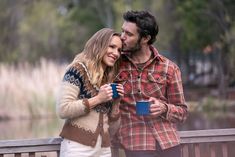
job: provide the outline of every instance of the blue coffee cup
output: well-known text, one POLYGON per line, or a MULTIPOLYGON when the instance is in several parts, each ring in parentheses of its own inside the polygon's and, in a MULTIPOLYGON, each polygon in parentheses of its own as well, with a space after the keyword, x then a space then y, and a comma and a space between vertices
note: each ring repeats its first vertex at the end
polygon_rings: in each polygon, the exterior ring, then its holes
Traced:
POLYGON ((117 89, 117 83, 112 83, 111 85, 113 93, 112 99, 113 98, 114 99, 119 97, 119 95, 117 89))
POLYGON ((149 115, 150 113, 150 102, 148 101, 137 101, 136 104, 136 114, 142 116, 149 115))

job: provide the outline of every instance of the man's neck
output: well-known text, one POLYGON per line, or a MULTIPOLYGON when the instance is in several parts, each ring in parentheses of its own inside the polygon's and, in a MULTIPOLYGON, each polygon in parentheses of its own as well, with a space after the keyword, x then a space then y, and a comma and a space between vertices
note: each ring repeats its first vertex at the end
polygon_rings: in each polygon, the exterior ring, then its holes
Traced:
POLYGON ((144 46, 140 49, 142 50, 137 51, 134 53, 132 53, 131 57, 135 64, 136 63, 143 63, 147 62, 150 58, 152 54, 152 53, 149 46, 144 46))

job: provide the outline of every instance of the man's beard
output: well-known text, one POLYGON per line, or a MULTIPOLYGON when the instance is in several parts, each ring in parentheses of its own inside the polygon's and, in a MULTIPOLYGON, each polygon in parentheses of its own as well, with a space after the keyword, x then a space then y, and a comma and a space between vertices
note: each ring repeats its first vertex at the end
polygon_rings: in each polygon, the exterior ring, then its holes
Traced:
POLYGON ((124 48, 121 50, 124 52, 134 53, 140 50, 141 50, 142 46, 141 48, 140 40, 138 40, 136 44, 132 47, 127 47, 126 49, 124 48))

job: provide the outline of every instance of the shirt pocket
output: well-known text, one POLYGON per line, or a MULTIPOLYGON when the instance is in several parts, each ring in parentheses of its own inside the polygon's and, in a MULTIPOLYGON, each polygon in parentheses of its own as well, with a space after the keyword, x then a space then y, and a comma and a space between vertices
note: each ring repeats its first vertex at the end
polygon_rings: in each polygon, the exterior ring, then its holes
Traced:
POLYGON ((148 80, 144 81, 143 80, 142 86, 144 89, 144 94, 150 97, 154 97, 158 98, 163 97, 166 95, 166 89, 167 81, 166 74, 156 73, 158 72, 152 72, 154 73, 149 72, 147 75, 146 79, 148 80))
POLYGON ((124 88, 124 95, 129 94, 131 93, 132 89, 130 78, 131 76, 130 72, 126 71, 123 71, 119 72, 114 81, 115 83, 122 84, 124 88))

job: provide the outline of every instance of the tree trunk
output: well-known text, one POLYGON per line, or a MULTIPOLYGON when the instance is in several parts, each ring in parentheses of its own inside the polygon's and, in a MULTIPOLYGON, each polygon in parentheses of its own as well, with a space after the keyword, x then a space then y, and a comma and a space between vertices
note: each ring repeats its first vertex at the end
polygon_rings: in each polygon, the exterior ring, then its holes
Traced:
POLYGON ((219 49, 218 54, 218 65, 217 63, 218 67, 218 85, 219 97, 222 99, 226 99, 226 93, 228 84, 227 82, 225 69, 226 65, 225 67, 226 62, 224 61, 225 57, 226 56, 222 54, 225 54, 220 50, 222 49, 219 49))

